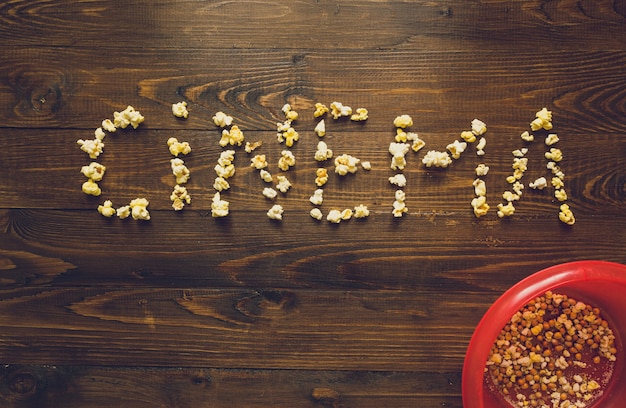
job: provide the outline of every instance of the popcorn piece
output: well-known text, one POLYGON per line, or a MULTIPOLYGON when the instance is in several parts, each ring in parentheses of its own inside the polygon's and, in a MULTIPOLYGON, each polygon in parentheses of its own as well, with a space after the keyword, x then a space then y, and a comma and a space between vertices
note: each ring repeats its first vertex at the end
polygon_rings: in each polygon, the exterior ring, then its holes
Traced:
POLYGON ((565 190, 563 189, 557 189, 556 191, 555 189, 554 195, 557 200, 561 202, 566 201, 567 201, 567 194, 565 190))
POLYGON ((513 205, 512 201, 510 201, 505 205, 501 204, 503 203, 498 204, 498 210, 497 214, 499 218, 502 218, 506 216, 511 216, 513 215, 515 211, 515 207, 513 205))
POLYGON ((530 142, 534 141, 534 135, 530 134, 528 131, 524 131, 520 136, 522 140, 527 141, 525 142, 530 142))
POLYGON ((564 186, 564 182, 562 178, 557 177, 553 177, 551 180, 551 183, 555 189, 562 189, 564 186))
POLYGON ((368 110, 364 108, 356 108, 356 113, 351 116, 351 120, 354 121, 364 121, 368 119, 368 110))
POLYGON ((173 173, 176 178, 176 184, 184 184, 189 180, 190 176, 190 172, 188 168, 184 164, 184 160, 177 158, 171 160, 171 168, 173 173))
POLYGON ((231 165, 234 160, 235 155, 235 151, 233 150, 225 150, 220 153, 220 156, 218 160, 218 164, 224 167, 231 165))
POLYGON ((361 219, 366 218, 369 216, 370 212, 367 206, 361 204, 354 207, 354 217, 357 218, 361 219))
POLYGON ((560 139, 559 138, 557 135, 558 134, 550 133, 552 134, 548 134, 545 140, 545 144, 548 146, 554 145, 554 144, 558 143, 560 139))
POLYGON ((191 198, 187 191, 186 187, 177 184, 174 187, 174 189, 170 196, 170 200, 173 201, 172 206, 175 211, 179 211, 183 209, 185 204, 191 204, 191 198))
POLYGON ((229 202, 221 199, 220 193, 216 192, 212 200, 211 209, 212 213, 212 217, 216 218, 221 217, 226 217, 229 213, 229 202))
POLYGON ((112 203, 110 200, 106 200, 103 204, 98 206, 98 212, 105 217, 111 217, 116 214, 116 210, 112 207, 112 203))
POLYGON ((397 190, 395 193, 395 200, 393 204, 393 208, 392 213, 394 217, 398 218, 402 217, 405 213, 409 211, 405 204, 406 195, 403 190, 397 190))
POLYGON ((286 193, 289 189, 291 187, 291 183, 289 181, 285 176, 280 175, 278 176, 277 177, 277 183, 276 188, 283 193, 286 193))
POLYGON ((456 139, 454 142, 450 144, 446 147, 448 151, 449 151, 453 159, 459 159, 461 155, 465 150, 467 146, 467 142, 460 142, 456 139))
POLYGON ((289 147, 292 147, 294 143, 295 142, 299 140, 299 135, 297 131, 292 127, 289 127, 279 138, 279 142, 285 141, 285 145, 289 147))
POLYGON ((541 178, 537 178, 534 182, 529 183, 529 187, 533 188, 534 189, 543 190, 546 186, 547 188, 547 181, 545 177, 539 177, 541 178))
POLYGON ((350 116, 352 115, 352 108, 348 106, 344 106, 342 103, 338 102, 332 102, 330 106, 330 110, 332 115, 334 119, 337 119, 341 117, 350 116))
POLYGON ((216 177, 214 181, 213 188, 217 191, 222 191, 230 189, 230 185, 229 182, 223 177, 220 176, 216 177))
POLYGON ((147 209, 149 203, 147 199, 143 198, 136 198, 130 202, 129 206, 131 210, 131 215, 134 220, 150 220, 150 215, 147 209))
POLYGON ((321 205, 323 202, 323 189, 316 189, 313 194, 310 198, 310 202, 315 205, 321 205))
POLYGON ((484 196, 479 196, 475 198, 471 201, 471 205, 473 208, 474 213, 476 217, 481 217, 485 215, 486 215, 490 208, 486 201, 486 197, 484 196))
MULTIPOLYGON (((222 164, 217 164, 214 168, 215 171, 218 177, 221 177, 225 179, 232 177, 235 173, 235 165, 231 164, 224 166, 220 165, 222 164)), ((182 173, 181 176, 181 180, 184 180, 184 176, 183 178, 184 173, 182 173)), ((177 181, 178 185, 183 183, 178 183, 178 175, 177 177, 177 181)), ((174 170, 174 171, 176 175, 176 170, 174 170)))
POLYGON ((103 177, 107 167, 96 162, 92 162, 87 166, 83 166, 81 169, 81 173, 88 178, 95 182, 101 181, 103 177))
POLYGON ((395 141, 398 143, 406 143, 408 140, 408 133, 406 132, 401 128, 397 128, 396 131, 395 141))
POLYGON ((413 126, 413 121, 410 115, 405 114, 403 115, 398 116, 394 119, 393 123, 396 128, 400 128, 404 129, 413 126))
POLYGON ((524 188, 524 187, 523 183, 519 182, 514 182, 512 187, 514 192, 517 194, 521 196, 522 195, 522 191, 524 188))
POLYGON ((547 110, 548 109, 544 107, 542 110, 536 113, 536 119, 533 120, 530 125, 532 131, 536 131, 540 129, 548 130, 548 131, 552 129, 552 122, 551 124, 552 116, 552 112, 547 110))
POLYGON ((253 167, 258 170, 265 169, 268 165, 268 163, 266 159, 266 155, 255 155, 251 160, 251 167, 253 167))
POLYGON ((314 117, 317 118, 322 116, 328 112, 329 112, 329 108, 325 105, 321 103, 315 103, 315 108, 314 117))
POLYGON ((283 150, 281 153, 281 157, 278 162, 278 166, 281 170, 285 171, 290 170, 288 169, 296 164, 296 159, 292 152, 287 150, 283 150))
POLYGON ((272 188, 268 187, 265 187, 263 191, 263 195, 267 198, 271 200, 274 200, 277 196, 277 191, 272 188))
POLYGON ((191 152, 191 148, 188 142, 179 142, 176 138, 172 137, 167 140, 167 144, 170 152, 173 156, 177 156, 181 154, 185 155, 191 152))
POLYGON ((172 112, 174 116, 181 118, 188 118, 187 102, 184 101, 172 104, 172 112))
POLYGON ((233 121, 233 117, 227 115, 223 112, 219 111, 212 118, 215 125, 219 127, 224 128, 231 126, 231 125, 233 121))
POLYGON ((85 194, 90 195, 97 196, 101 195, 102 192, 98 184, 91 179, 88 179, 87 181, 82 184, 82 190, 85 194))
POLYGON ((388 150, 392 157, 391 164, 390 166, 392 170, 402 170, 406 167, 406 162, 405 155, 409 150, 411 146, 407 143, 403 143, 391 142, 388 150))
POLYGON ((282 220, 282 216, 284 212, 283 207, 277 204, 273 206, 268 210, 267 215, 270 219, 277 220, 282 220))
POLYGON ((114 118, 113 123, 116 128, 121 128, 123 129, 130 125, 135 129, 144 121, 144 117, 139 112, 129 105, 126 109, 121 112, 114 112, 114 118))
POLYGON ((123 112, 116 112, 118 111, 114 112, 114 116, 113 123, 116 128, 119 128, 124 129, 130 125, 130 121, 123 112))
POLYGON ((371 163, 368 161, 361 161, 360 164, 363 169, 368 171, 372 169, 371 163))
POLYGON ((484 149, 486 145, 486 138, 483 137, 482 136, 476 146, 476 153, 478 156, 482 156, 485 154, 484 149))
POLYGON ((320 187, 326 184, 328 180, 328 176, 327 169, 323 168, 318 168, 316 171, 316 175, 315 184, 319 187, 320 187))
POLYGON ((324 120, 323 119, 319 121, 314 130, 318 137, 322 137, 325 136, 326 132, 326 129, 324 120))
POLYGON ((341 219, 343 220, 347 220, 351 219, 353 215, 353 211, 350 209, 343 209, 345 210, 341 211, 341 219))
POLYGON ((391 184, 396 185, 399 187, 405 187, 406 185, 406 178, 404 174, 400 173, 388 178, 391 184))
POLYGON ((468 143, 472 143, 476 141, 476 135, 471 131, 463 131, 460 136, 464 141, 468 143))
POLYGON ((238 126, 234 125, 230 128, 230 132, 227 128, 222 130, 222 137, 218 144, 223 147, 229 145, 235 145, 240 146, 244 143, 245 138, 243 133, 238 126))
POLYGON ((323 215, 320 209, 318 208, 313 208, 310 212, 311 217, 317 220, 322 220, 323 216, 323 215))
POLYGON ((480 120, 478 119, 474 119, 471 123, 472 133, 477 136, 483 135, 487 130, 486 124, 480 120))
POLYGON ((315 160, 320 161, 324 161, 329 159, 333 157, 333 150, 329 149, 326 143, 322 141, 320 141, 317 145, 317 150, 315 153, 315 160))
POLYGON ((101 141, 103 141, 106 135, 103 130, 102 127, 98 127, 94 132, 94 134, 95 138, 101 141))
POLYGON ((560 207, 559 218, 562 222, 567 224, 572 226, 575 222, 575 218, 573 213, 570 208, 568 204, 562 204, 560 207))
POLYGON ((509 202, 513 201, 517 201, 520 199, 520 195, 514 193, 510 191, 505 191, 502 195, 503 199, 509 202))
POLYGON ((337 224, 341 222, 342 220, 342 215, 341 211, 334 209, 330 211, 329 212, 326 218, 329 222, 337 224))
POLYGON ((353 156, 346 154, 342 154, 335 159, 335 173, 340 174, 338 175, 344 176, 349 173, 355 173, 358 169, 357 165, 361 162, 359 159, 353 156))
POLYGON ((247 153, 250 153, 262 145, 262 141, 258 141, 253 143, 247 141, 244 149, 247 153))
POLYGON ((128 206, 123 206, 118 208, 116 211, 117 216, 121 219, 124 219, 130 216, 131 214, 131 207, 127 205, 128 206))
POLYGON ((512 150, 512 155, 515 157, 521 158, 525 156, 528 151, 528 149, 526 148, 520 148, 522 149, 517 149, 513 151, 512 150))
POLYGON ((476 196, 485 196, 486 194, 486 183, 481 179, 478 178, 473 181, 472 185, 474 186, 476 196))
POLYGON ((282 110, 285 115, 286 119, 290 121, 294 121, 298 118, 298 114, 297 111, 293 110, 290 104, 285 104, 282 108, 282 110))
POLYGON ((419 138, 418 134, 413 132, 406 132, 406 134, 407 142, 411 142, 411 149, 415 152, 417 152, 423 148, 426 144, 423 140, 419 138))
POLYGON ((87 140, 79 139, 77 142, 78 145, 80 145, 81 150, 87 153, 91 159, 96 159, 102 152, 104 147, 104 143, 99 139, 98 138, 91 140, 87 140))
POLYGON ((475 170, 477 176, 485 176, 487 175, 489 171, 489 167, 486 165, 481 163, 481 164, 478 165, 475 170))
POLYGON ((550 151, 545 153, 545 158, 549 160, 551 160, 555 162, 559 162, 561 161, 563 156, 561 150, 557 148, 551 148, 550 151))
POLYGON ((261 170, 260 173, 259 173, 262 180, 267 183, 271 183, 273 180, 271 173, 265 170, 261 170))
POLYGON ((101 124, 102 128, 108 132, 112 133, 116 132, 117 129, 114 123, 109 119, 104 119, 101 124))
POLYGON ((427 167, 436 167, 445 168, 449 166, 452 162, 451 158, 447 152, 440 152, 432 150, 426 154, 422 160, 422 163, 427 167))

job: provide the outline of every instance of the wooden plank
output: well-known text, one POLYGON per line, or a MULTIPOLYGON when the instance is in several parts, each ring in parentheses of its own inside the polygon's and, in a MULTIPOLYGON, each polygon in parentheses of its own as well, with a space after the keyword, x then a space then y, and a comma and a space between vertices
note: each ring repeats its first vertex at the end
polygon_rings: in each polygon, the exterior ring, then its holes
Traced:
POLYGON ((626 129, 623 86, 626 75, 626 53, 622 51, 579 51, 572 53, 556 49, 544 52, 539 62, 535 52, 515 50, 410 51, 402 50, 324 50, 304 53, 296 61, 289 50, 208 50, 144 48, 140 53, 126 49, 115 50, 115 58, 102 59, 99 48, 39 48, 27 47, 0 54, 0 124, 5 127, 95 129, 106 118, 130 104, 141 111, 147 119, 143 127, 147 129, 216 129, 211 118, 219 109, 233 116, 243 130, 276 130, 276 123, 285 120, 281 108, 287 101, 302 113, 297 125, 311 130, 314 126, 313 105, 317 102, 329 103, 339 101, 354 108, 365 107, 370 111, 369 130, 392 131, 392 122, 396 115, 407 113, 415 116, 417 130, 424 132, 456 132, 466 128, 472 119, 479 117, 491 126, 498 125, 517 132, 520 126, 527 127, 535 112, 545 106, 554 111, 555 126, 571 133, 623 133, 626 129), (187 100, 191 112, 189 120, 176 120, 171 113, 171 103, 187 100))
POLYGON ((66 47, 88 44, 96 49, 109 46, 139 49, 156 44, 163 48, 180 48, 182 43, 189 47, 221 49, 228 48, 248 49, 253 48, 333 49, 342 48, 377 50, 381 48, 438 49, 478 49, 489 48, 510 49, 513 44, 517 49, 534 50, 540 58, 543 52, 557 47, 574 51, 593 48, 600 42, 605 49, 624 50, 623 34, 626 12, 620 1, 602 0, 578 2, 512 1, 471 1, 457 0, 444 3, 425 1, 306 1, 278 2, 267 0, 255 1, 253 5, 239 2, 207 1, 196 0, 179 3, 140 1, 126 1, 123 10, 106 2, 64 0, 52 3, 41 1, 23 2, 7 1, 0 10, 4 30, 0 40, 11 48, 27 45, 66 47))
POLYGON ((3 290, 0 295, 0 323, 3 328, 3 341, 0 345, 0 360, 8 364, 143 366, 300 369, 449 372, 458 370, 474 327, 495 296, 463 292, 462 299, 444 288, 438 295, 428 291, 366 291, 350 290, 322 291, 271 289, 158 289, 154 288, 132 289, 104 288, 84 288, 25 289, 3 290), (455 336, 449 335, 452 326, 455 336))
POLYGON ((232 407, 233 405, 251 407, 283 406, 296 407, 346 407, 377 408, 381 406, 405 407, 430 406, 462 407, 460 395, 460 376, 456 373, 435 372, 431 373, 415 372, 354 372, 287 370, 230 370, 206 368, 158 368, 140 367, 134 368, 67 366, 29 366, 0 366, 0 400, 6 408, 33 406, 40 408, 55 407, 61 405, 66 408, 125 406, 152 408, 157 406, 206 407, 232 407))

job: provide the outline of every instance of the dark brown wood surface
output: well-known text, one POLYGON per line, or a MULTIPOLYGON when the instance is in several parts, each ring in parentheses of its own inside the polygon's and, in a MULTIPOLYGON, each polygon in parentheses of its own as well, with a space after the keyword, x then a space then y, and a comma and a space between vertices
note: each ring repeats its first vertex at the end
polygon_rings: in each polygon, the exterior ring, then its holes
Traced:
POLYGON ((623 0, 541 1, 225 1, 8 1, 0 6, 0 406, 7 407, 361 407, 461 407, 461 375, 465 351, 476 324, 493 301, 514 283, 538 270, 559 263, 591 258, 626 263, 626 4, 623 0), (291 149, 298 161, 286 174, 294 186, 275 201, 285 209, 283 221, 272 221, 265 215, 272 203, 260 194, 264 186, 243 148, 236 148, 236 173, 223 197, 230 202, 230 215, 223 220, 210 217, 215 164, 221 151, 219 130, 210 119, 218 110, 231 114, 249 141, 261 141, 273 175, 283 146, 276 139, 276 123, 285 120, 281 108, 287 102, 301 115, 294 125, 301 138, 291 149), (572 227, 560 222, 552 188, 533 192, 527 184, 541 176, 548 177, 542 131, 531 144, 518 137, 543 106, 552 111, 569 203, 577 219, 572 227), (336 102, 369 109, 370 118, 363 123, 327 118, 327 144, 336 154, 349 154, 371 162, 372 168, 342 178, 333 173, 333 164, 315 162, 314 104, 336 102), (146 117, 139 128, 108 135, 99 162, 107 166, 100 197, 83 195, 81 167, 91 162, 75 141, 90 138, 102 120, 131 104, 146 117), (395 135, 394 117, 409 113, 426 148, 407 155, 407 214, 398 220, 391 215, 394 193, 388 148, 395 135), (427 169, 420 161, 427 150, 444 150, 476 117, 488 124, 486 155, 478 158, 473 145, 446 170, 427 169), (181 212, 173 212, 169 196, 174 183, 166 141, 171 136, 190 143, 193 150, 184 159, 192 174, 187 187, 194 201, 181 212), (368 204, 370 217, 335 225, 309 217, 316 167, 329 168, 322 212, 368 204), (511 172, 512 150, 528 147, 529 168, 524 176, 525 189, 513 217, 501 219, 495 214, 511 172), (137 197, 148 197, 151 221, 106 219, 95 208, 107 198, 117 207, 137 197), (486 217, 476 218, 472 211, 474 168, 481 162, 488 164, 487 198, 492 208, 486 217), (173 117, 171 104, 186 100, 190 118, 173 117))

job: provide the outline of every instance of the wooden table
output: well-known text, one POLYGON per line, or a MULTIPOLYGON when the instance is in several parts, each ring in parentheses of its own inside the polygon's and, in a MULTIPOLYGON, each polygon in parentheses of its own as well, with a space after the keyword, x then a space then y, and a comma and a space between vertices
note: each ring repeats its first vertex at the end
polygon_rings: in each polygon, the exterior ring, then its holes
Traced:
POLYGON ((7 1, 0 8, 0 363, 0 404, 4 407, 460 407, 463 356, 475 326, 492 302, 514 283, 540 269, 563 262, 593 258, 626 263, 626 7, 625 1, 312 1, 18 1, 7 1), (83 194, 81 168, 92 161, 76 141, 94 139, 94 129, 130 104, 146 118, 135 131, 131 127, 106 135, 104 152, 95 160, 106 167, 99 197, 83 194), (485 156, 478 156, 475 141, 447 168, 428 168, 421 162, 428 151, 444 151, 477 118, 487 124, 485 156), (170 196, 175 184, 167 143, 170 136, 189 143, 193 151, 182 158, 191 175, 186 187, 193 201, 181 211, 173 211, 170 196), (395 117, 406 114, 414 119, 411 129, 427 144, 420 152, 408 151, 404 170, 391 170, 389 147, 396 137, 395 117), (310 217, 317 168, 328 169, 321 214, 367 205, 370 217, 333 223, 310 217), (528 148, 523 192, 511 217, 497 216, 517 149, 528 148), (220 197, 230 203, 228 217, 212 217, 215 167, 222 151, 235 150, 235 174, 220 197), (576 219, 574 226, 561 222, 545 153, 559 147, 567 201, 576 219), (316 136, 315 102, 368 109, 369 119, 359 122, 325 115, 327 135, 316 136), (141 196, 149 200, 150 221, 102 217, 96 209, 107 199, 117 208, 141 196), (293 186, 272 202, 261 194, 266 185, 249 162, 256 154, 265 154, 271 176, 286 176, 293 186), (263 144, 250 154, 241 146, 220 146, 221 129, 211 119, 218 110, 231 116, 248 141, 263 144), (484 179, 490 211, 481 218, 473 214, 475 168, 482 162, 491 168, 484 179), (292 124, 300 139, 289 147, 277 140, 277 123, 285 122, 285 103, 300 114, 292 124), (536 130, 534 143, 519 137, 543 107, 552 112, 553 130, 536 130), (334 159, 345 153, 372 165, 345 176, 336 175, 334 159), (398 188, 405 192, 408 212, 397 218, 391 213, 398 188), (318 141, 325 141, 335 157, 322 163, 314 159, 318 141), (284 172, 277 167, 283 149, 294 154, 297 165, 284 172), (174 117, 171 104, 187 101, 188 119, 174 117), (276 203, 284 209, 282 221, 270 219, 266 213, 276 203), (535 191, 528 184, 546 176, 549 186, 535 191), (406 187, 391 185, 389 177, 404 173, 406 187), (546 147, 544 137, 556 132, 560 142, 546 147))

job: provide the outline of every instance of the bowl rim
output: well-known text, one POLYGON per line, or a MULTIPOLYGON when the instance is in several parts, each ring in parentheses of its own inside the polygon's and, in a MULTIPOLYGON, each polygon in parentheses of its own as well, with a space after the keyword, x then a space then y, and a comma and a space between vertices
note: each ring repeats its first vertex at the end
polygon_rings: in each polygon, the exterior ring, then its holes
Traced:
POLYGON ((511 316, 525 304, 549 290, 555 290, 570 283, 591 280, 608 280, 626 284, 626 265, 609 261, 595 260, 583 260, 558 264, 546 268, 532 274, 516 283, 502 294, 487 310, 477 325, 474 331, 467 348, 464 361, 462 375, 462 398, 464 407, 483 407, 484 396, 483 375, 471 375, 470 368, 478 366, 484 366, 489 354, 489 350, 482 350, 484 347, 479 347, 479 338, 492 338, 494 342, 501 329, 509 320, 511 316))

